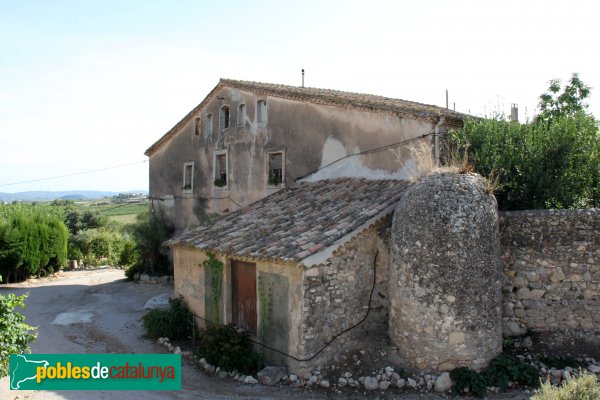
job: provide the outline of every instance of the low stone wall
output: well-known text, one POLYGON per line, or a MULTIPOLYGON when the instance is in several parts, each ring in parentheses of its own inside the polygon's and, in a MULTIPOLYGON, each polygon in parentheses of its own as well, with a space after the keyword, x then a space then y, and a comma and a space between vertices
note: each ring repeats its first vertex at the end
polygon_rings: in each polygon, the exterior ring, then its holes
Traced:
POLYGON ((583 210, 543 210, 508 212, 500 213, 500 228, 502 260, 504 274, 503 291, 503 332, 506 337, 523 334, 527 331, 600 332, 600 209, 583 210))

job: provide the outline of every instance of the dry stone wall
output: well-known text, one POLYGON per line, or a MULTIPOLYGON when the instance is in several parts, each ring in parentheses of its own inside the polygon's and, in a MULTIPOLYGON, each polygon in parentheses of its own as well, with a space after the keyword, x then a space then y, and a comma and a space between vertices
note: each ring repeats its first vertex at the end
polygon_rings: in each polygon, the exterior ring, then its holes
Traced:
POLYGON ((582 210, 542 210, 507 212, 500 213, 500 232, 504 276, 503 291, 503 331, 505 336, 523 335, 528 329, 536 331, 590 332, 600 332, 600 209, 582 210))

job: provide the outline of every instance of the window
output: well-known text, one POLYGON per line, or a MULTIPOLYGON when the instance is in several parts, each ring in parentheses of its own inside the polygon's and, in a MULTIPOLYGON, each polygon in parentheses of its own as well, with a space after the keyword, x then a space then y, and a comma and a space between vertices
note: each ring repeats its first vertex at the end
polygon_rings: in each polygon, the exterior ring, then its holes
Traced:
POLYGON ((237 119, 237 126, 239 127, 243 127, 245 126, 246 112, 246 108, 245 104, 239 104, 238 108, 237 119))
POLYGON ((198 116, 197 118, 195 118, 194 133, 197 137, 200 133, 200 119, 198 116))
POLYGON ((226 149, 225 151, 218 151, 215 153, 214 172, 214 185, 219 187, 223 187, 227 186, 228 182, 227 156, 226 149))
POLYGON ((224 106, 221 108, 220 115, 220 127, 221 129, 225 129, 229 127, 230 121, 230 110, 228 106, 224 106))
POLYGON ((274 152, 268 154, 268 184, 272 186, 280 185, 283 181, 284 174, 283 165, 283 152, 274 152))
POLYGON ((184 164, 183 175, 183 184, 182 189, 184 193, 191 193, 193 190, 193 172, 194 164, 193 162, 189 162, 184 164))
POLYGON ((204 131, 206 135, 208 135, 212 134, 213 127, 212 114, 207 114, 205 120, 205 127, 204 131))
POLYGON ((257 122, 260 123, 266 123, 267 121, 267 110, 266 101, 264 100, 260 100, 258 101, 257 102, 257 122))

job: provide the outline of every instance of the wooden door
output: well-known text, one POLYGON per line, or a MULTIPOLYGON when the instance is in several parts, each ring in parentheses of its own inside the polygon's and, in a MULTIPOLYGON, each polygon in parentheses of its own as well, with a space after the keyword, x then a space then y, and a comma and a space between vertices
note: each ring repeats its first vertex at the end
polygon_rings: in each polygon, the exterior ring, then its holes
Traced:
POLYGON ((241 328, 255 335, 257 334, 257 303, 256 270, 256 264, 247 262, 232 260, 231 264, 232 278, 232 322, 241 328))

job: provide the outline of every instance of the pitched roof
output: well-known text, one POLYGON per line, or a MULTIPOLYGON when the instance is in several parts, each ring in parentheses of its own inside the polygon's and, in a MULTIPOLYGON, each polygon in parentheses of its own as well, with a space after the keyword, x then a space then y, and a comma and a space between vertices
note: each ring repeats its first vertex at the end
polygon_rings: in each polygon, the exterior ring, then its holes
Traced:
POLYGON ((221 88, 226 87, 252 92, 257 94, 327 105, 345 106, 375 112, 388 112, 411 118, 432 119, 445 115, 447 124, 461 126, 461 122, 468 115, 451 110, 442 107, 404 100, 374 95, 326 89, 313 88, 248 81, 225 79, 221 78, 219 82, 200 104, 193 109, 181 120, 155 143, 146 150, 145 154, 149 156, 193 118, 197 116, 199 111, 216 95, 221 88))
POLYGON ((257 259, 276 259, 299 262, 326 250, 330 252, 383 217, 389 214, 408 186, 408 181, 392 180, 369 180, 362 178, 341 178, 314 182, 303 182, 275 193, 247 207, 230 214, 210 226, 203 226, 190 230, 167 242, 168 247, 188 247, 217 252, 235 256, 257 259))

